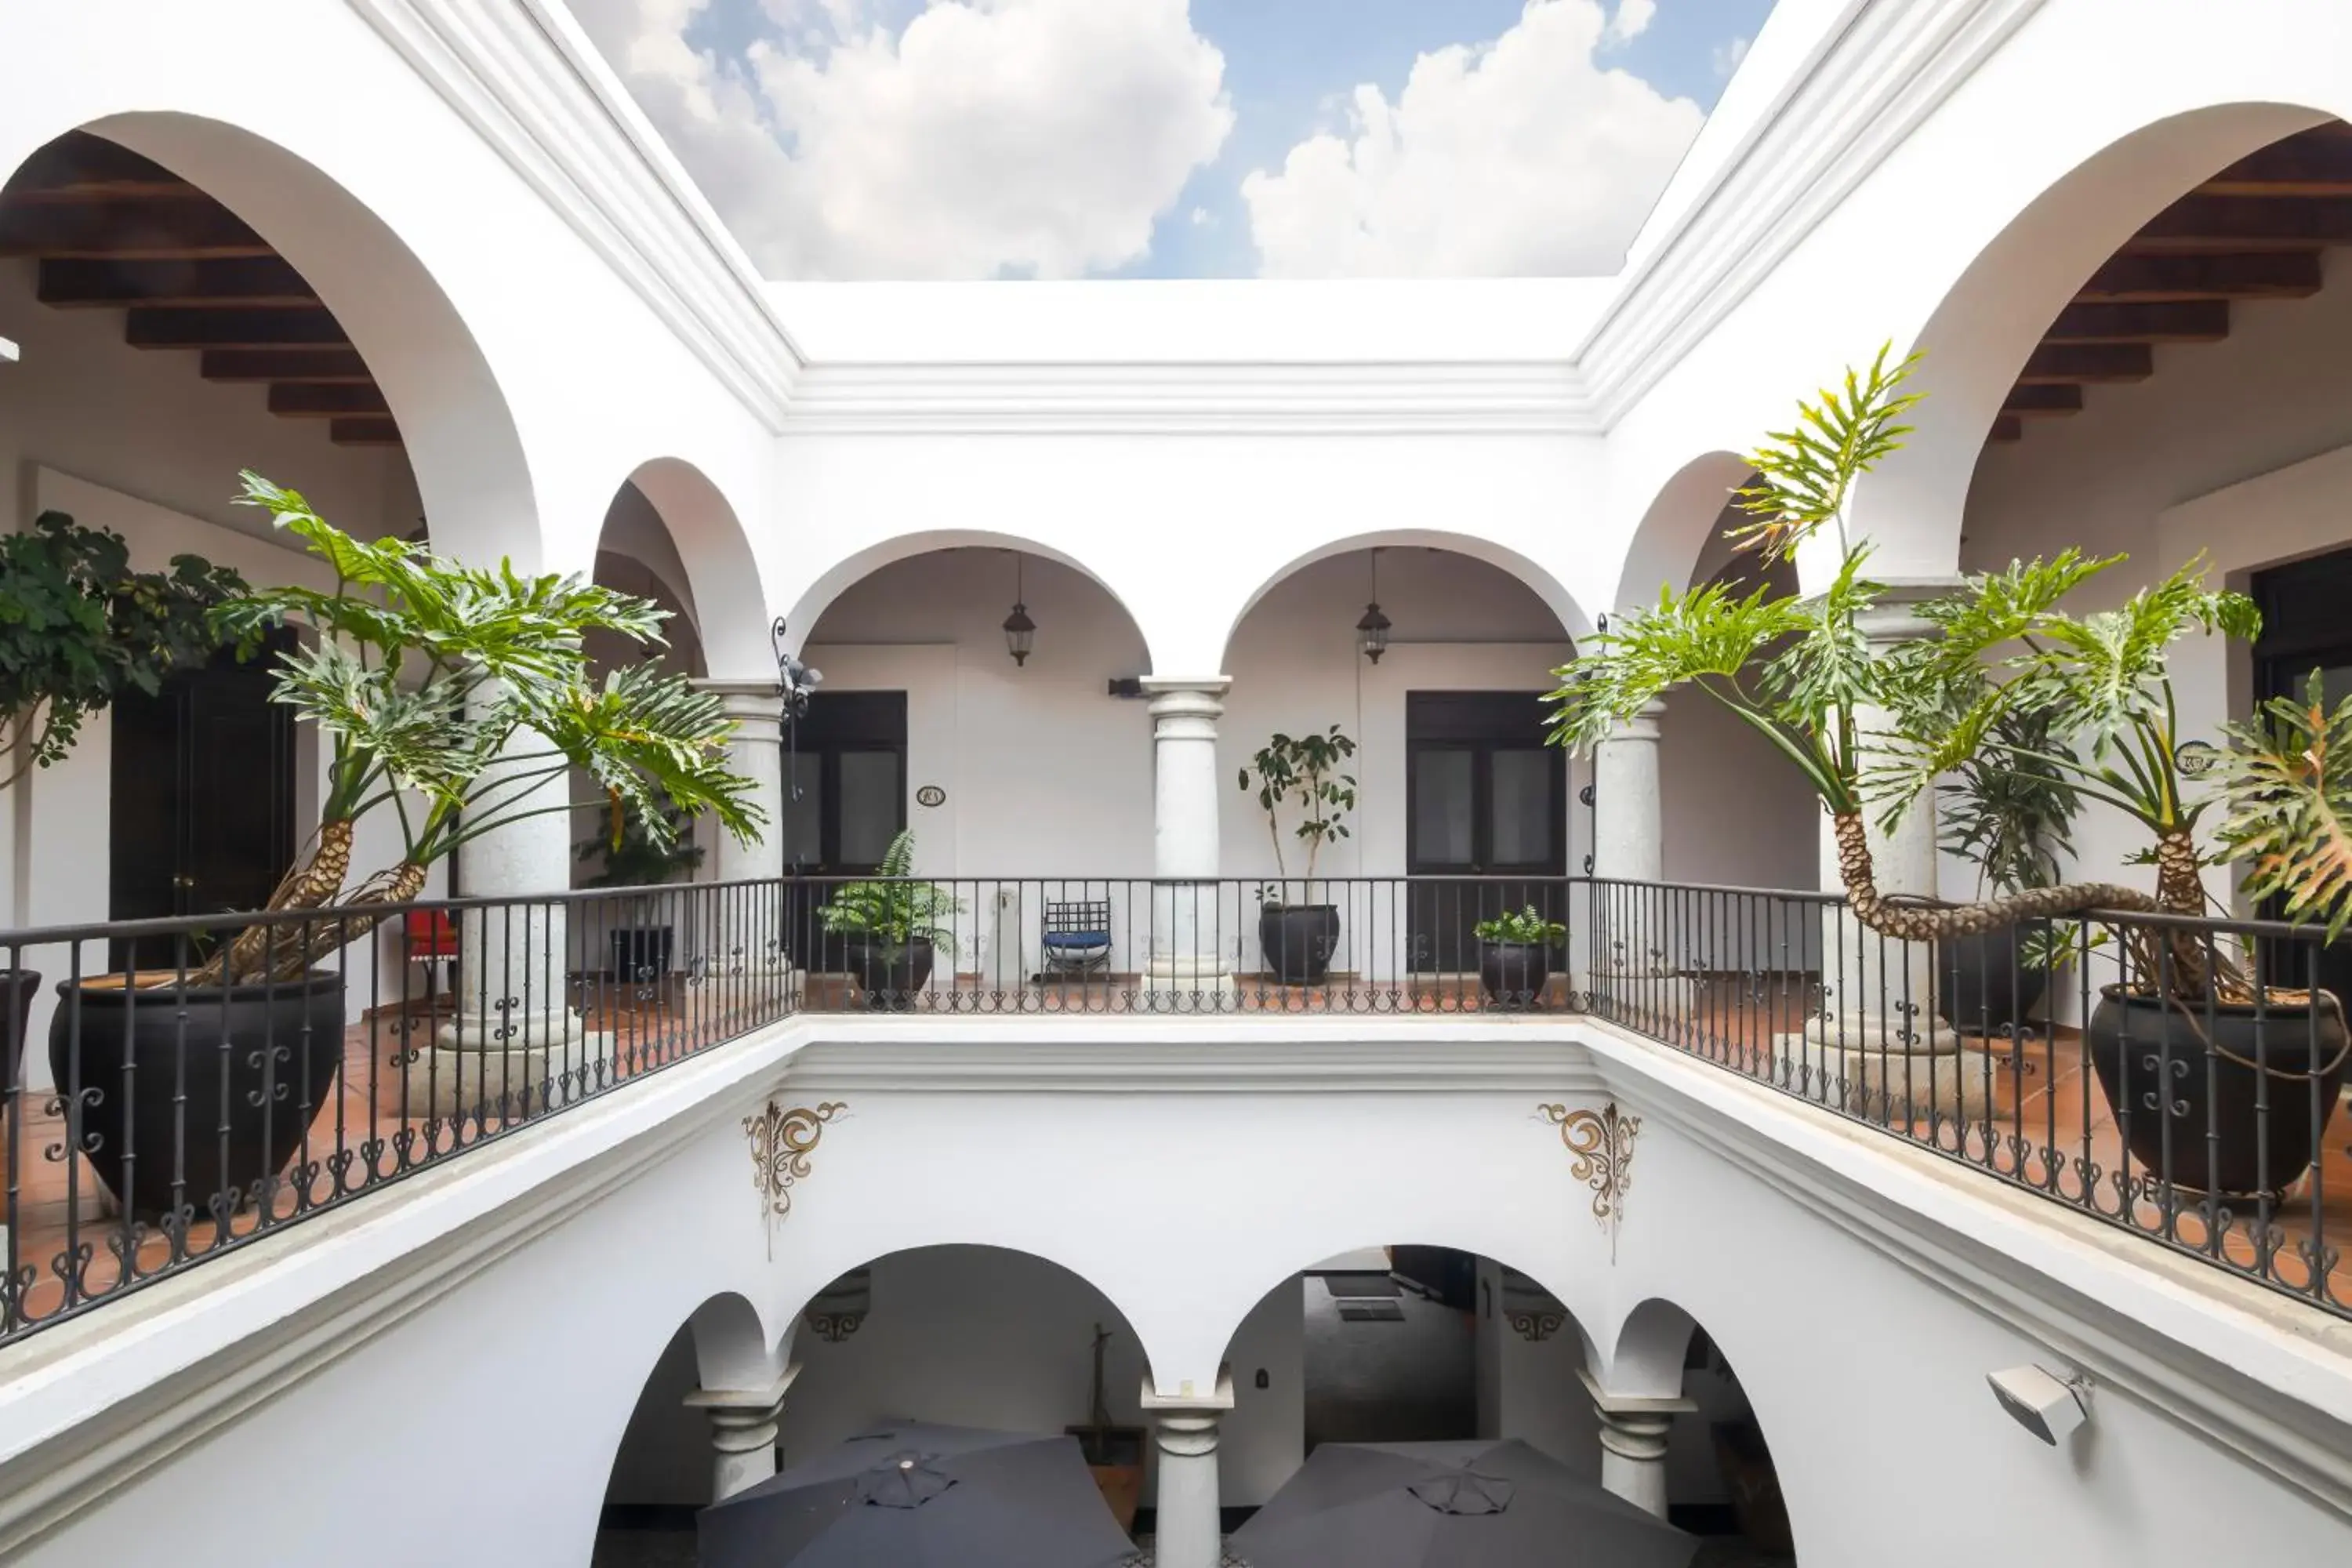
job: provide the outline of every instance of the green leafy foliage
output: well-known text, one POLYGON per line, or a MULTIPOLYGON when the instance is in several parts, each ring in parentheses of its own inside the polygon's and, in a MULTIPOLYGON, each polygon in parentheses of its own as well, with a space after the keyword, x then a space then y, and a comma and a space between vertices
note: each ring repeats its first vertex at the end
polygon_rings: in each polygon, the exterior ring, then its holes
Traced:
POLYGON ((940 921, 964 910, 963 901, 937 884, 912 877, 913 840, 912 831, 903 829, 892 839, 875 879, 843 884, 817 910, 820 921, 828 932, 863 937, 882 946, 891 957, 916 941, 928 941, 941 952, 953 953, 957 946, 953 931, 940 921))
POLYGON ((1530 903, 1520 910, 1476 922, 1473 929, 1475 937, 1484 942, 1533 945, 1556 945, 1567 940, 1566 925, 1548 919, 1530 903))
POLYGON ((611 827, 574 846, 579 862, 603 868, 585 885, 595 887, 648 887, 660 885, 699 866, 706 856, 702 847, 690 841, 690 818, 672 805, 657 808, 666 833, 661 842, 647 828, 647 815, 638 807, 625 804, 611 811, 611 827))
POLYGON ((2058 732, 2052 711, 2011 707, 2002 709, 1989 727, 1984 749, 1962 762, 1941 805, 1940 847, 1979 867, 1979 886, 2005 894, 2059 883, 2063 858, 2073 853, 2071 830, 2081 802, 2062 765, 2044 759, 2073 760, 2073 749, 2058 732))
POLYGON ((764 822, 750 784, 726 766, 730 723, 719 699, 649 661, 593 679, 583 649, 587 631, 610 631, 642 645, 660 645, 665 611, 649 602, 578 579, 459 564, 406 540, 356 541, 319 516, 300 494, 247 472, 239 503, 261 508, 335 574, 332 591, 291 586, 259 589, 219 605, 211 616, 214 631, 249 648, 278 625, 298 625, 315 634, 307 647, 280 656, 273 698, 320 730, 331 744, 322 820, 352 820, 389 804, 398 815, 407 864, 423 865, 467 840, 524 816, 572 810, 565 777, 573 767, 589 773, 615 808, 635 816, 649 849, 668 849, 688 818, 708 812, 746 842, 764 822))
POLYGON ((174 556, 167 572, 131 572, 127 542, 114 532, 80 526, 64 512, 43 511, 26 531, 0 535, 0 789, 32 767, 52 765, 70 751, 85 721, 127 692, 156 693, 173 668, 205 663, 217 646, 207 617, 214 608, 246 587, 238 574, 188 554, 174 556))
POLYGON ((2337 940, 2352 923, 2352 698, 2328 710, 2319 673, 2312 672, 2303 699, 2273 698, 2247 723, 2232 727, 2215 777, 2226 816, 2218 836, 2229 853, 2248 867, 2247 890, 2257 898, 2277 898, 2290 921, 2323 922, 2329 941, 2337 940))
POLYGON ((1255 755, 1251 765, 1239 771, 1239 786, 1244 795, 1254 792, 1259 806, 1266 815, 1280 876, 1286 877, 1281 815, 1286 805, 1299 814, 1292 836, 1307 845, 1306 878, 1313 879, 1318 855, 1325 843, 1350 837, 1343 818, 1356 805, 1356 778, 1339 770, 1358 747, 1335 723, 1326 731, 1295 738, 1277 731, 1255 755))
POLYGON ((1800 402, 1798 421, 1790 430, 1771 433, 1749 459, 1758 478, 1735 492, 1737 504, 1755 521, 1729 535, 1743 547, 1755 549, 1767 560, 1793 556, 1798 547, 1823 526, 1836 526, 1842 550, 1848 545, 1842 518, 1855 480, 1896 449, 1912 427, 1897 423, 1920 399, 1901 388, 1920 360, 1917 353, 1889 367, 1890 343, 1882 345, 1866 374, 1848 369, 1842 387, 1822 388, 1813 403, 1800 402))

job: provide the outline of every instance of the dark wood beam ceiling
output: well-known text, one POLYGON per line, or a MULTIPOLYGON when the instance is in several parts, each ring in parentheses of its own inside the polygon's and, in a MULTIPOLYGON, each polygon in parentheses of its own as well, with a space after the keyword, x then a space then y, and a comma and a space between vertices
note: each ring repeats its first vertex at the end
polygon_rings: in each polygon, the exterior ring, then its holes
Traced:
POLYGON ((2088 280, 2052 323, 2023 369, 1988 436, 1992 442, 2020 440, 2029 421, 2078 412, 2091 385, 2147 379, 2158 367, 2157 345, 2218 342, 2229 334, 2233 301, 2308 298, 2323 287, 2325 249, 2352 243, 2352 125, 2333 121, 2261 149, 2214 174, 2148 221, 2088 280))
POLYGON ((0 258, 26 258, 37 264, 36 298, 56 309, 122 309, 126 342, 143 349, 197 351, 202 376, 208 381, 263 384, 273 414, 326 421, 331 440, 346 446, 398 446, 401 438, 382 394, 342 328, 306 280, 257 234, 214 198, 151 160, 97 135, 77 132, 58 139, 31 156, 0 191, 0 258))

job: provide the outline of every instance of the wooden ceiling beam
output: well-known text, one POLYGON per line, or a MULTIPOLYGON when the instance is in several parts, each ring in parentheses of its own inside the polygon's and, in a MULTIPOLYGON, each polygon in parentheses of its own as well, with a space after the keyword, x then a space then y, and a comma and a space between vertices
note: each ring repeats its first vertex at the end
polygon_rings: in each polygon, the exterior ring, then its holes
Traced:
POLYGON ((0 201, 35 203, 104 201, 161 197, 182 198, 201 195, 196 188, 165 168, 120 144, 89 132, 72 132, 51 142, 29 156, 0 191, 0 201))
POLYGON ((2006 414, 1996 416, 1989 435, 1989 440, 1998 442, 2013 442, 2021 439, 2023 432, 2022 421, 2015 416, 2006 414))
POLYGON ((2228 335, 2230 304, 2225 300, 2194 300, 2176 302, 2138 304, 2080 303, 2064 307, 2043 337, 2043 342, 2105 343, 2220 341, 2228 335))
POLYGON ((2352 126, 2335 121, 2274 142, 2235 163, 2199 186, 2200 195, 2285 196, 2352 195, 2352 126))
POLYGON ((2320 250, 2117 255, 2099 268, 2075 296, 2078 300, 2094 302, 2146 303, 2201 300, 2305 298, 2317 292, 2323 284, 2320 250))
POLYGON ((372 374, 357 351, 329 349, 205 349, 201 357, 201 373, 205 380, 226 382, 298 383, 318 384, 353 384, 372 382, 372 374))
POLYGON ((2024 418, 2061 416, 2079 413, 2084 405, 2083 387, 2078 384, 2021 384, 2013 387, 2004 401, 2001 414, 2024 418))
POLYGON ((2122 250, 2128 254, 2189 251, 2303 250, 2321 246, 2352 244, 2352 197, 2275 198, 2194 195, 2184 198, 2159 213, 2127 241, 2122 250))
POLYGON ((270 385, 267 404, 271 414, 291 417, 330 417, 364 416, 388 416, 388 406, 381 389, 371 384, 346 384, 278 383, 270 385))
POLYGON ((2042 344, 2033 351, 2017 381, 2020 385, 2134 382, 2148 378, 2154 372, 2153 349, 2147 342, 2063 342, 2042 344))
POLYGON ((129 310, 125 341, 138 348, 270 349, 349 349, 349 339, 331 313, 321 309, 137 309, 129 310))
POLYGON ((336 445, 360 447, 398 447, 401 440, 395 422, 388 417, 334 418, 330 425, 330 438, 336 445))
POLYGON ((265 308, 319 307, 317 294, 290 265, 274 256, 194 260, 45 258, 39 264, 37 297, 43 303, 68 308, 139 305, 156 308, 184 308, 234 305, 265 308))
POLYGON ((165 200, 100 201, 65 205, 0 202, 0 257, 189 259, 211 258, 272 256, 269 246, 226 208, 205 196, 165 200))

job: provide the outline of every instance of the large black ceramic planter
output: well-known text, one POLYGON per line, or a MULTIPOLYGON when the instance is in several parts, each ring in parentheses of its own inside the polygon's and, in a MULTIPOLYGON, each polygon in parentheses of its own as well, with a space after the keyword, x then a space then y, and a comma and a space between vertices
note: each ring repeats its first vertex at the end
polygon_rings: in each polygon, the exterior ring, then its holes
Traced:
POLYGON ((131 991, 122 985, 62 983, 49 1034, 50 1065, 59 1096, 79 1089, 80 1147, 98 1176, 135 1217, 153 1221, 185 1205, 198 1219, 250 1201, 256 1185, 284 1172, 316 1115, 335 1096, 344 1042, 344 976, 318 972, 301 980, 226 987, 170 984, 131 991))
POLYGON ((16 1085, 31 1009, 41 978, 37 972, 19 968, 0 968, 0 1071, 5 1071, 5 1077, 0 1077, 0 1094, 16 1085))
POLYGON ((2020 944, 2029 940, 2038 946, 2047 941, 2048 922, 2032 921, 1945 942, 1938 946, 1938 1013, 1946 1022, 1963 1034, 1999 1038, 2023 1026, 2047 988, 2047 968, 2022 961, 2020 944))
POLYGON ((2330 992, 2318 992, 2316 1009, 2267 1001, 2259 1014, 2250 1004, 2179 1006, 2107 985, 2084 1031, 2094 1067, 2133 1158, 2146 1172, 2189 1191, 2230 1195, 2282 1194, 2309 1169, 2339 1098, 2348 1036, 2341 1005, 2330 992))
POLYGON ((1261 905, 1259 932, 1261 948, 1268 972, 1276 983, 1286 985, 1318 985, 1326 981, 1340 932, 1339 911, 1335 904, 1289 905, 1268 903, 1261 905))
POLYGON ((1479 973, 1487 1002, 1501 1008, 1524 1008, 1540 1005, 1551 973, 1549 945, 1543 943, 1481 942, 1479 973))
POLYGON ((899 947, 862 941, 851 942, 846 954, 850 969, 869 1007, 901 1011, 911 1006, 915 996, 928 985, 934 967, 934 945, 929 939, 916 939, 899 947))

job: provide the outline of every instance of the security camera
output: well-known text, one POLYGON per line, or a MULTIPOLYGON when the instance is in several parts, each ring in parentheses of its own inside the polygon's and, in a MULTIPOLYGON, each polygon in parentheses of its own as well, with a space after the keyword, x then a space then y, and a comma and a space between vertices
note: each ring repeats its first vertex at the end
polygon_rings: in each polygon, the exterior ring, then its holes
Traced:
POLYGON ((2080 1376, 2063 1379, 2038 1366, 2024 1366, 1989 1373, 1988 1382, 2006 1414, 2042 1440, 2054 1447, 2088 1419, 2088 1380, 2080 1376))

